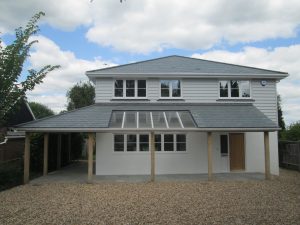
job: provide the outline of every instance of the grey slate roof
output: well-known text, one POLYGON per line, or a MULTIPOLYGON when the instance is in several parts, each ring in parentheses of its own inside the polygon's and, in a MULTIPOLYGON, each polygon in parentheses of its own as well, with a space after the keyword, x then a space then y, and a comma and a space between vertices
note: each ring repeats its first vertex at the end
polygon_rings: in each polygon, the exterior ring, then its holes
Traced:
POLYGON ((287 73, 283 72, 269 70, 251 67, 237 65, 225 63, 193 58, 179 56, 171 56, 165 57, 149 60, 133 63, 96 70, 88 71, 85 73, 89 76, 97 75, 114 74, 153 74, 158 73, 163 74, 174 73, 217 74, 244 75, 246 74, 257 75, 272 75, 276 74, 278 75, 287 76, 287 73))
POLYGON ((161 111, 173 110, 175 111, 186 110, 190 111, 198 128, 277 128, 277 125, 268 118, 252 104, 225 104, 223 103, 207 104, 169 103, 171 104, 161 103, 117 103, 111 103, 107 104, 96 104, 76 110, 27 123, 18 125, 17 128, 21 130, 25 128, 25 130, 35 130, 49 128, 61 129, 66 128, 71 129, 80 128, 82 129, 87 128, 91 129, 104 128, 108 128, 112 110, 120 110, 124 111, 129 110, 133 110, 137 111, 141 110, 154 111, 156 110, 161 111))

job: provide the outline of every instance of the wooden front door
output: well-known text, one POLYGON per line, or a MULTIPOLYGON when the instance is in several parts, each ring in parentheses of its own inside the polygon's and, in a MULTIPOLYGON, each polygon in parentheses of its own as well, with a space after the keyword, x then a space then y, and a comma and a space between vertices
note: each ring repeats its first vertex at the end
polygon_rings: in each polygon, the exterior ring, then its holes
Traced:
POLYGON ((229 135, 230 151, 230 169, 231 171, 238 170, 245 170, 245 159, 244 140, 244 134, 242 133, 233 133, 229 135))

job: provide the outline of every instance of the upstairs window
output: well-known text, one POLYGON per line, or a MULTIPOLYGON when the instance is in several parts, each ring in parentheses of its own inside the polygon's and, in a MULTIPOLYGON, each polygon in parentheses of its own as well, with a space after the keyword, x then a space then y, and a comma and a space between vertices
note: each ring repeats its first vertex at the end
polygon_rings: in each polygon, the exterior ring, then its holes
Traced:
POLYGON ((161 97, 164 98, 176 98, 181 97, 181 84, 180 80, 162 80, 160 81, 161 89, 161 97))
POLYGON ((145 98, 146 96, 146 80, 115 80, 114 87, 114 97, 119 98, 145 98))
POLYGON ((246 80, 228 80, 226 81, 219 81, 219 88, 220 98, 250 98, 250 81, 246 80))

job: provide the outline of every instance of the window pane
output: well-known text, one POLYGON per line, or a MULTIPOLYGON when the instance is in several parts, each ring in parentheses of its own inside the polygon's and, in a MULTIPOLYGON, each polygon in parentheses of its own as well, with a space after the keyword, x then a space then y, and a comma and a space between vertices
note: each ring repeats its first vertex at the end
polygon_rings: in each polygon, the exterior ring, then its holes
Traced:
POLYGON ((155 143, 155 151, 161 151, 161 143, 155 143))
POLYGON ((236 80, 232 80, 230 81, 231 83, 231 88, 237 88, 238 90, 239 86, 238 81, 236 80))
POLYGON ((221 154, 224 155, 228 155, 228 139, 227 135, 220 135, 220 142, 221 154))
POLYGON ((112 114, 111 119, 109 127, 112 128, 120 128, 122 127, 123 117, 124 112, 116 111, 112 112, 112 114))
POLYGON ((138 89, 138 97, 146 97, 146 89, 138 89))
POLYGON ((154 128, 166 128, 166 125, 163 113, 164 112, 154 111, 153 110, 152 115, 154 128))
POLYGON ((161 142, 161 136, 162 135, 159 134, 155 135, 155 142, 161 142))
POLYGON ((119 151, 124 151, 124 135, 114 135, 114 151, 121 152, 119 151))
POLYGON ((123 80, 116 80, 115 83, 115 88, 121 88, 122 90, 123 86, 123 80))
POLYGON ((115 97, 123 97, 123 89, 115 89, 115 97))
POLYGON ((155 151, 161 151, 161 135, 159 134, 155 134, 155 151))
POLYGON ((126 111, 125 114, 124 128, 137 128, 136 113, 135 111, 126 111))
POLYGON ((127 135, 127 151, 136 151, 136 135, 129 135, 131 134, 127 135))
POLYGON ((140 142, 148 143, 149 141, 149 135, 142 135, 138 136, 140 137, 140 142))
POLYGON ((135 90, 133 89, 126 89, 126 97, 134 97, 135 95, 135 90))
POLYGON ((184 134, 177 134, 176 141, 179 142, 186 142, 186 135, 184 134))
POLYGON ((161 97, 169 97, 169 89, 161 89, 161 97))
POLYGON ((170 85, 168 80, 161 80, 161 88, 165 88, 169 89, 170 85))
POLYGON ((230 81, 231 85, 231 97, 239 97, 239 82, 235 80, 232 80, 230 81))
POLYGON ((173 80, 171 81, 172 85, 172 89, 180 89, 181 88, 180 85, 180 80, 173 80))
POLYGON ((248 81, 240 81, 241 97, 250 97, 250 82, 248 81))
POLYGON ((169 127, 170 128, 181 128, 181 126, 176 113, 175 111, 167 111, 165 112, 169 127))
POLYGON ((228 97, 228 81, 221 81, 219 82, 220 86, 220 97, 228 97))
POLYGON ((139 142, 140 140, 140 151, 149 151, 149 135, 139 135, 140 139, 139 142))
POLYGON ((181 119, 182 123, 185 129, 186 128, 191 128, 195 127, 195 125, 192 117, 190 113, 186 111, 179 111, 178 113, 181 119))
POLYGON ((174 147, 173 143, 166 143, 165 141, 164 146, 164 151, 173 151, 174 150, 173 147, 174 147))
POLYGON ((145 90, 146 86, 146 80, 139 80, 137 81, 138 83, 138 88, 144 88, 145 90))
POLYGON ((179 89, 172 89, 172 97, 180 97, 181 95, 181 90, 179 89))
POLYGON ((231 97, 239 97, 239 89, 233 89, 232 87, 231 92, 231 97))
POLYGON ((152 125, 151 124, 150 112, 146 112, 140 111, 139 114, 139 128, 151 128, 152 125))
POLYGON ((164 137, 164 142, 173 142, 174 141, 174 137, 173 134, 165 134, 164 137))
POLYGON ((186 151, 186 143, 177 143, 177 147, 176 145, 177 148, 177 151, 186 151))
POLYGON ((119 152, 123 152, 124 150, 124 143, 115 143, 114 146, 114 151, 119 152))
POLYGON ((133 80, 126 80, 126 88, 133 88, 134 90, 135 86, 135 81, 133 80))
POLYGON ((114 142, 119 142, 123 143, 124 141, 124 135, 114 135, 114 142))

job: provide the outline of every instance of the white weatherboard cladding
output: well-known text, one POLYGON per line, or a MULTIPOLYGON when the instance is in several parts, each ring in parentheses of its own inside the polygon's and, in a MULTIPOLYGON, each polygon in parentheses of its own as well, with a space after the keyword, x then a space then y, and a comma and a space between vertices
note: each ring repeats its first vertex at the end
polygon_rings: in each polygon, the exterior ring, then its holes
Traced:
MULTIPOLYGON (((217 101, 219 98, 219 88, 217 79, 206 79, 187 78, 181 79, 182 91, 182 97, 186 103, 202 103, 233 102, 231 101, 217 101)), ((276 80, 267 80, 266 86, 262 86, 260 82, 264 79, 255 79, 251 81, 251 92, 254 106, 255 106, 268 117, 277 124, 277 105, 276 80)), ((95 89, 96 93, 96 103, 102 103, 109 102, 113 99, 114 91, 114 78, 97 78, 96 81, 96 85, 95 89)), ((147 99, 152 103, 157 103, 160 98, 160 78, 148 78, 147 81, 147 99)), ((237 101, 240 102, 250 102, 248 101, 237 101)), ((170 103, 170 100, 166 102, 170 103)))
MULTIPOLYGON (((113 134, 109 133, 97 133, 96 138, 96 175, 146 175, 150 174, 150 152, 113 152, 113 134)), ((207 133, 203 132, 192 132, 187 134, 187 152, 156 152, 155 156, 156 174, 188 174, 207 173, 207 133)), ((264 157, 263 132, 249 132, 245 134, 245 160, 246 172, 259 172, 264 173, 264 157)), ((222 157, 220 153, 220 133, 213 133, 213 172, 216 173, 229 172, 229 157, 222 157)), ((277 147, 277 132, 270 132, 270 143, 271 173, 277 175, 279 174, 277 147)))

